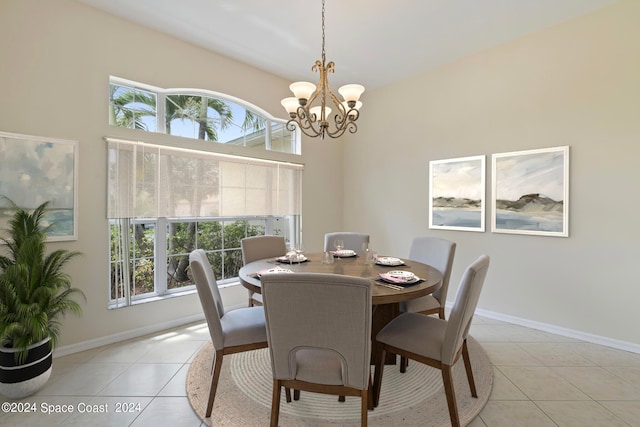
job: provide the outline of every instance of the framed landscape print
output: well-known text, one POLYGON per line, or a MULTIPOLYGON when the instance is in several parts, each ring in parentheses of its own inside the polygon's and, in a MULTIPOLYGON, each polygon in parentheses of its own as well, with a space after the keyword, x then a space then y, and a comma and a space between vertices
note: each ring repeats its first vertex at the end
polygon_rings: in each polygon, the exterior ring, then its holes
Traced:
POLYGON ((492 169, 492 231, 498 233, 529 234, 551 236, 568 237, 569 165, 569 146, 497 154, 493 154, 492 169))
MULTIPOLYGON (((0 132, 0 195, 6 196, 23 209, 32 209, 49 200, 48 216, 44 218, 44 224, 52 224, 47 234, 47 241, 77 240, 77 184, 78 142, 34 136, 0 132)), ((6 228, 11 214, 5 201, 0 201, 0 228, 6 228)))
POLYGON ((468 157, 430 161, 429 229, 442 229, 484 232, 485 216, 485 155, 468 157))

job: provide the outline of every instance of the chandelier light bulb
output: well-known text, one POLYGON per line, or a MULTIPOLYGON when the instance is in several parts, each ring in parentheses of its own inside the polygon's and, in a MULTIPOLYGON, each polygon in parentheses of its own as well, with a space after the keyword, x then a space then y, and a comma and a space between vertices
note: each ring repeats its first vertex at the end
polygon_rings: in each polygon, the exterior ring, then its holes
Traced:
POLYGON ((289 114, 291 118, 295 118, 297 113, 297 109, 299 105, 299 102, 297 98, 293 97, 288 97, 283 99, 282 99, 281 103, 282 105, 289 114))
POLYGON ((353 102, 353 107, 358 100, 365 89, 364 86, 357 84, 348 84, 339 88, 338 91, 339 93, 349 105, 353 102))
POLYGON ((314 106, 309 110, 312 115, 315 115, 317 121, 318 120, 326 120, 326 118, 330 116, 332 109, 328 107, 316 106, 314 106), (324 107, 324 115, 322 115, 323 109, 324 107))
POLYGON ((294 95, 299 101, 301 105, 305 105, 307 101, 312 95, 316 89, 316 85, 309 82, 306 82, 295 82, 290 85, 290 88, 294 95))

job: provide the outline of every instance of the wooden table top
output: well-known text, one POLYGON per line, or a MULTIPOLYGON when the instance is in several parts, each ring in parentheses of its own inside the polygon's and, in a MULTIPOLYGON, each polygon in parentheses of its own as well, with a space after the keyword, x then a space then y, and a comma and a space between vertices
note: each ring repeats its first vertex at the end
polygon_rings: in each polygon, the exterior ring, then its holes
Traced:
POLYGON ((364 264, 364 256, 360 256, 336 259, 333 264, 322 264, 322 253, 306 254, 308 262, 288 264, 278 262, 272 258, 253 262, 246 265, 239 270, 239 278, 242 285, 255 292, 261 293, 260 282, 254 275, 259 271, 272 268, 276 265, 289 269, 295 272, 304 272, 339 274, 372 279, 372 304, 377 305, 398 303, 428 295, 440 288, 442 281, 441 273, 434 267, 415 261, 403 259, 405 265, 391 267, 378 265, 368 266, 364 264), (407 270, 424 280, 416 285, 408 286, 400 290, 382 286, 377 280, 380 274, 394 270, 407 270))

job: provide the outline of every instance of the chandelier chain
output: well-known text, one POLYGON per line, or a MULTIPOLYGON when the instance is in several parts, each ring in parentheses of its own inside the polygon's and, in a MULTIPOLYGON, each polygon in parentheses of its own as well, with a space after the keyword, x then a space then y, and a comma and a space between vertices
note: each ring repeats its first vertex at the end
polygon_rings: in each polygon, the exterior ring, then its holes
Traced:
POLYGON ((325 50, 325 0, 323 0, 322 3, 322 59, 323 65, 326 61, 325 50))

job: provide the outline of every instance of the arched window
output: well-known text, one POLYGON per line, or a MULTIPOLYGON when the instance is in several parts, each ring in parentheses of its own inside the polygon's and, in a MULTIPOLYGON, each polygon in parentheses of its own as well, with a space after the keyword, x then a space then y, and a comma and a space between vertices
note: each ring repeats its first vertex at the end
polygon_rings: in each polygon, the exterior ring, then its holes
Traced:
POLYGON ((286 129, 286 120, 274 117, 258 107, 235 97, 206 90, 192 89, 164 89, 115 77, 110 77, 109 121, 111 125, 161 133, 219 143, 296 154, 300 154, 300 139, 299 132, 292 132, 286 129))

